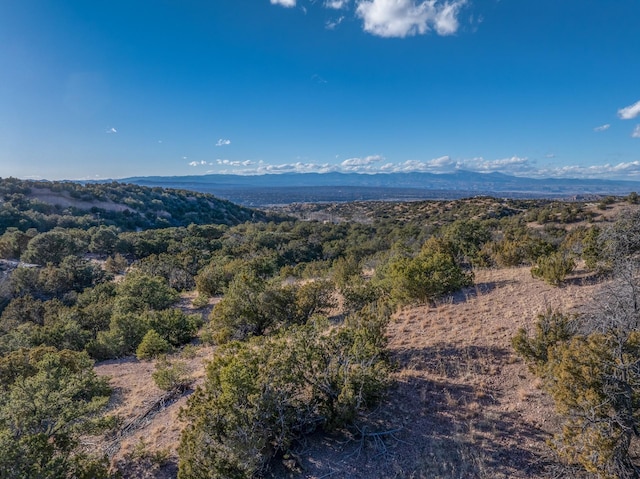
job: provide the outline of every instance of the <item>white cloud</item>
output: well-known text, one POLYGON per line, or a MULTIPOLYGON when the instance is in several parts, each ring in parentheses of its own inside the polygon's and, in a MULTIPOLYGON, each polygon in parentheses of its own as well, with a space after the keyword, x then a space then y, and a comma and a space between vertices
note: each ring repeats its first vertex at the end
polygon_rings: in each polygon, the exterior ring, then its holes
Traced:
POLYGON ((636 126, 632 133, 632 138, 640 138, 640 124, 638 125, 636 125, 636 126))
POLYGON ((326 84, 329 82, 318 74, 314 74, 313 76, 312 74, 311 80, 319 84, 326 84))
POLYGON ((524 174, 528 174, 535 171, 529 159, 515 156, 507 158, 491 160, 487 160, 481 157, 455 160, 446 155, 432 160, 410 160, 390 166, 387 166, 386 171, 393 172, 414 172, 449 173, 459 170, 464 170, 482 173, 499 172, 512 175, 524 174))
POLYGON ((451 3, 446 3, 438 12, 434 21, 436 33, 443 36, 455 34, 459 28, 459 24, 457 16, 459 11, 466 1, 459 1, 451 3))
POLYGON ((326 8, 335 9, 341 9, 345 8, 348 4, 350 0, 327 0, 323 3, 326 8))
POLYGON ((107 128, 106 133, 110 134, 114 134, 117 133, 117 129, 113 127, 112 127, 108 129, 107 128))
POLYGON ((532 167, 528 158, 514 157, 492 160, 486 160, 482 157, 469 160, 463 160, 458 163, 459 168, 466 169, 478 172, 501 172, 509 174, 522 173, 531 171, 532 167))
POLYGON ((437 168, 448 168, 452 166, 455 166, 456 163, 448 156, 443 156, 429 161, 426 163, 430 166, 428 167, 437 168))
POLYGON ((249 166, 255 164, 253 161, 249 160, 240 161, 240 160, 217 159, 216 162, 218 165, 231 166, 237 167, 242 166, 249 166))
POLYGON ((333 30, 334 29, 339 25, 340 25, 345 18, 344 16, 340 16, 340 17, 334 20, 328 20, 325 24, 325 28, 329 30, 333 30))
POLYGON ((466 0, 456 0, 440 3, 436 0, 425 0, 417 3, 413 0, 360 0, 356 9, 356 14, 364 21, 364 30, 375 35, 383 37, 403 37, 424 34, 433 29, 440 35, 450 35, 456 33, 459 27, 458 14, 462 6, 466 5, 466 0))
POLYGON ((383 156, 377 155, 366 156, 368 157, 358 158, 360 157, 345 159, 341 164, 342 167, 347 168, 355 167, 373 165, 371 164, 377 163, 385 159, 383 156))
POLYGON ((609 124, 603 124, 605 125, 598 126, 594 128, 594 131, 597 132, 601 132, 605 131, 609 129, 611 125, 609 124))
POLYGON ((618 110, 618 114, 619 118, 626 120, 636 118, 640 113, 640 100, 632 105, 622 108, 618 110))
POLYGON ((588 166, 572 165, 561 167, 538 170, 535 174, 530 176, 543 177, 572 178, 595 178, 599 179, 610 178, 622 178, 627 179, 630 177, 640 177, 640 161, 618 163, 614 165, 609 164, 588 166))
POLYGON ((226 146, 231 144, 231 141, 228 139, 219 139, 216 144, 217 147, 226 146))
MULTIPOLYGON (((336 172, 370 174, 375 173, 422 172, 439 174, 450 173, 461 170, 482 173, 497 172, 513 176, 521 176, 535 178, 555 178, 640 179, 640 160, 613 164, 592 165, 542 166, 537 165, 535 160, 517 156, 494 159, 486 159, 482 157, 454 159, 449 156, 443 156, 428 160, 409 160, 401 162, 386 161, 381 155, 350 158, 338 164, 330 163, 317 163, 306 160, 280 164, 271 164, 264 161, 217 159, 213 164, 202 161, 189 163, 193 166, 210 165, 217 164, 216 169, 207 172, 213 173, 248 175, 293 173, 323 173, 336 172)), ((640 125, 638 125, 638 133, 640 136, 640 125)))
POLYGON ((285 7, 295 7, 296 5, 296 0, 270 0, 271 4, 284 6, 285 7))

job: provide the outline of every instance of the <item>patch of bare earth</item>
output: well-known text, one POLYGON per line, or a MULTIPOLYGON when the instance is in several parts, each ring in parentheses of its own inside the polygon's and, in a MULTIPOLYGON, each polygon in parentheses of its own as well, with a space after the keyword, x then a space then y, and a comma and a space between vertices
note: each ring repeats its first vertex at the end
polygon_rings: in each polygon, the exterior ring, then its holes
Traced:
POLYGON ((394 373, 395 384, 384 402, 365 420, 364 435, 354 429, 352 436, 318 437, 301 447, 297 455, 299 472, 290 474, 280 471, 275 475, 305 478, 532 478, 557 477, 558 463, 545 442, 557 431, 558 421, 551 402, 538 387, 538 382, 512 350, 511 339, 520 327, 531 327, 537 315, 550 306, 567 311, 577 310, 588 302, 597 287, 579 273, 563 288, 554 288, 532 278, 528 267, 496 270, 481 270, 476 273, 476 285, 442 304, 406 309, 396 316, 389 329, 389 345, 391 356, 397 367, 394 373))
POLYGON ((43 202, 65 208, 72 207, 83 209, 89 209, 92 207, 103 209, 107 211, 116 211, 120 212, 131 209, 127 205, 119 204, 109 201, 85 201, 71 197, 67 191, 55 192, 47 188, 34 188, 28 196, 43 202))
MULTIPOLYGON (((165 478, 177 477, 177 449, 183 425, 178 416, 180 409, 184 406, 193 389, 171 395, 158 388, 152 378, 155 367, 155 361, 140 361, 134 358, 118 359, 97 364, 95 368, 98 375, 109 377, 113 392, 107 413, 119 416, 121 421, 120 426, 115 433, 109 434, 98 443, 99 449, 108 454, 113 465, 127 463, 127 456, 138 455, 142 452, 152 454, 160 452, 167 457, 161 464, 149 464, 144 474, 130 473, 124 477, 165 478)), ((203 360, 211 355, 213 348, 200 346, 195 357, 186 360, 194 381, 193 388, 202 383, 205 375, 203 360)))
MULTIPOLYGON (((177 478, 177 449, 184 424, 179 419, 180 408, 184 407, 193 390, 204 381, 206 360, 211 357, 214 347, 199 344, 195 349, 195 354, 188 356, 177 354, 172 358, 185 362, 194 381, 191 389, 173 394, 169 394, 157 387, 152 377, 156 361, 140 361, 133 357, 106 361, 96 364, 95 370, 98 375, 108 377, 113 392, 108 408, 108 414, 114 415, 120 418, 120 424, 116 431, 108 434, 96 442, 87 443, 87 449, 107 454, 110 458, 112 465, 119 466, 126 479, 177 478), (148 456, 162 456, 162 460, 151 460, 148 456)), ((190 313, 200 313, 206 317, 219 298, 211 299, 208 307, 196 311, 191 304, 197 295, 190 293, 184 295, 177 306, 184 311, 190 313)))

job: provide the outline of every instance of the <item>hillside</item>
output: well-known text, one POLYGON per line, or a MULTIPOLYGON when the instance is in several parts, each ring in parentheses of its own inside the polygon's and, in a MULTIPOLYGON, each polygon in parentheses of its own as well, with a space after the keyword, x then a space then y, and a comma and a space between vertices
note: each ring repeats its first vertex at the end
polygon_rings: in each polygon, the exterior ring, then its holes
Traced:
POLYGON ((186 226, 190 224, 218 224, 233 225, 249 221, 263 221, 267 218, 264 213, 239 206, 208 194, 184 190, 154 188, 114 182, 110 183, 83 185, 71 182, 44 182, 8 178, 0 180, 0 233, 8 227, 17 227, 24 231, 29 228, 45 231, 57 226, 86 228, 99 225, 115 226, 124 230, 186 226))
MULTIPOLYGON (((313 438, 298 447, 293 456, 300 461, 295 472, 274 472, 274 477, 317 479, 324 477, 363 479, 386 478, 555 478, 560 465, 545 443, 559 429, 552 402, 539 388, 539 383, 512 350, 511 339, 520 327, 531 328, 535 317, 550 305, 569 311, 580 311, 600 286, 579 270, 563 288, 554 288, 532 278, 528 268, 478 270, 475 285, 436 305, 407 308, 396 314, 387 332, 391 357, 396 369, 393 374, 395 384, 383 402, 360 426, 370 432, 396 431, 388 436, 372 437, 363 442, 350 434, 313 438)), ((145 442, 147 453, 168 452, 169 461, 162 467, 154 466, 146 473, 134 477, 173 477, 180 431, 184 424, 177 420, 177 412, 187 402, 185 397, 164 408, 121 440, 115 459, 120 460, 145 442)), ((136 420, 162 393, 151 381, 152 362, 129 360, 97 364, 97 373, 111 377, 110 383, 118 393, 112 402, 113 412, 124 414, 125 422, 136 420)), ((199 385, 204 374, 202 360, 214 352, 204 347, 189 363, 199 385)))

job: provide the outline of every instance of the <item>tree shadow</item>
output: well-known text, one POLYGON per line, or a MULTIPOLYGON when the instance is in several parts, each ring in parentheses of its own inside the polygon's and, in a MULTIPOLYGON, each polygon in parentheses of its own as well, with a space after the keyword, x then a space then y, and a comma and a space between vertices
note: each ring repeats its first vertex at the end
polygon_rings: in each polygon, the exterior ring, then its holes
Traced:
POLYGON ((447 296, 442 298, 435 303, 439 304, 459 304, 464 303, 472 299, 489 293, 496 289, 504 287, 511 284, 515 284, 516 280, 502 280, 498 281, 492 281, 477 283, 471 286, 463 288, 447 296))
POLYGON ((545 444, 551 435, 533 423, 526 422, 520 414, 506 407, 499 388, 488 386, 489 380, 506 361, 511 352, 504 348, 479 346, 463 347, 439 344, 432 347, 404 350, 393 358, 402 365, 402 372, 377 409, 358 419, 357 427, 329 436, 316 436, 295 452, 300 471, 297 475, 276 475, 272 477, 318 478, 323 477, 358 479, 381 478, 528 478, 553 477, 552 470, 562 468, 545 444))
POLYGON ((448 343, 438 343, 428 348, 406 348, 394 354, 394 358, 398 363, 411 370, 424 371, 434 375, 451 379, 472 375, 484 375, 497 374, 501 368, 512 354, 510 349, 493 346, 479 346, 475 345, 463 346, 453 346, 448 343))
POLYGON ((592 273, 588 274, 575 275, 565 279, 562 284, 564 285, 581 286, 591 286, 596 285, 603 282, 603 277, 596 273, 592 273))

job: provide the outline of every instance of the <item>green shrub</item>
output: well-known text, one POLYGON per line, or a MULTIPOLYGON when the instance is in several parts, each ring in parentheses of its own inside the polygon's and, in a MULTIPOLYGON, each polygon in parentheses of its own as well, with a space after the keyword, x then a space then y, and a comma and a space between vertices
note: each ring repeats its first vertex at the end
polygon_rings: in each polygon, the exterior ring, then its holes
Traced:
POLYGON ((433 301, 443 295, 457 290, 463 287, 471 285, 473 281, 473 274, 465 271, 458 265, 449 249, 441 242, 433 238, 424 244, 420 252, 415 258, 400 258, 393 261, 389 266, 387 281, 391 296, 395 300, 401 303, 409 303, 414 301, 425 302, 433 301))
POLYGON ((189 370, 185 362, 181 361, 170 361, 165 358, 160 358, 155 365, 155 370, 152 374, 152 377, 156 385, 161 389, 168 391, 181 388, 185 388, 193 382, 193 378, 189 374, 189 370))
POLYGON ((234 339, 243 340, 251 336, 258 336, 294 324, 303 324, 315 314, 324 314, 334 305, 332 283, 324 280, 309 281, 303 284, 285 284, 278 278, 268 281, 247 270, 238 274, 230 284, 224 297, 214 308, 210 317, 209 334, 216 342, 221 343, 234 339))
POLYGON ((543 313, 538 315, 535 325, 535 330, 534 335, 530 337, 525 329, 520 328, 512 340, 512 344, 516 352, 526 361, 533 372, 540 373, 547 364, 551 350, 559 343, 567 341, 575 334, 575 323, 574 318, 553 309, 548 309, 543 313))
POLYGON ((177 347, 187 343, 194 338, 199 328, 203 323, 202 316, 195 314, 187 314, 178 309, 173 308, 165 310, 148 312, 146 316, 148 325, 172 346, 177 347))
POLYGON ((117 285, 116 310, 123 312, 134 312, 141 313, 150 309, 155 310, 160 310, 165 309, 177 302, 180 296, 178 292, 168 286, 164 279, 156 276, 151 276, 135 272, 128 274, 124 280, 117 285))
POLYGON ((205 384, 192 395, 182 417, 190 422, 183 432, 179 449, 181 478, 251 478, 265 471, 274 455, 287 452, 293 440, 318 428, 339 428, 351 423, 363 409, 372 405, 379 399, 388 381, 389 368, 385 360, 384 326, 388 320, 388 312, 369 309, 343 326, 331 328, 328 321, 310 321, 307 325, 291 327, 278 336, 252 338, 246 342, 231 342, 221 346, 208 366, 205 384))
POLYGON ((150 359, 154 358, 160 355, 168 353, 171 349, 170 344, 157 333, 154 329, 150 329, 145 335, 136 350, 136 357, 141 360, 150 359))
POLYGON ((107 272, 114 274, 120 274, 124 273, 128 266, 128 262, 126 258, 118 252, 116 254, 107 258, 104 264, 104 267, 107 272))
POLYGON ((567 275, 571 273, 575 269, 576 265, 574 258, 565 252, 560 251, 550 255, 538 258, 535 265, 531 269, 531 273, 533 277, 540 278, 552 286, 558 286, 563 282, 567 275))
POLYGON ((108 477, 105 461, 81 453, 77 448, 80 436, 95 429, 95 423, 108 401, 110 393, 106 380, 97 376, 93 369, 93 363, 86 354, 47 347, 40 347, 29 350, 21 349, 0 359, 0 376, 3 387, 0 391, 0 477, 8 479, 36 478, 58 478, 99 479, 108 477))

